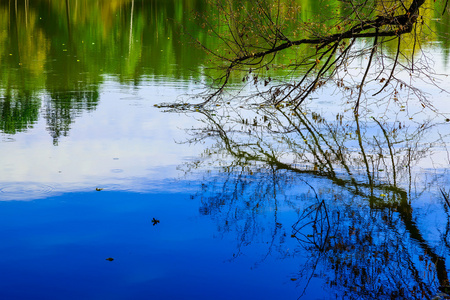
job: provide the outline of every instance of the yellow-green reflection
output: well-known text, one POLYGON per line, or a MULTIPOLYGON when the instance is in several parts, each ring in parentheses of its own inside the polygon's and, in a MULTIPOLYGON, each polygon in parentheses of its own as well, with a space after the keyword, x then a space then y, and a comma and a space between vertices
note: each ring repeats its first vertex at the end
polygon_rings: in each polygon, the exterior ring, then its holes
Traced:
POLYGON ((0 2, 0 113, 2 117, 0 121, 0 130, 6 133, 13 133, 24 130, 36 122, 39 116, 39 107, 43 105, 47 126, 56 143, 59 136, 67 134, 73 121, 80 111, 96 108, 98 100, 99 88, 106 75, 124 83, 139 85, 140 81, 149 78, 163 78, 168 81, 198 77, 200 73, 196 70, 202 63, 202 51, 189 44, 190 39, 182 33, 188 32, 197 39, 202 39, 203 32, 191 22, 191 11, 205 12, 205 5, 200 0, 173 1, 139 1, 129 0, 107 1, 47 1, 9 0, 0 2), (42 94, 48 94, 46 103, 42 104, 34 98, 42 98, 42 94))
POLYGON ((0 34, 2 74, 2 84, 6 85, 7 81, 17 82, 17 69, 21 68, 26 70, 27 79, 32 79, 37 88, 44 88, 50 72, 67 77, 72 83, 80 80, 76 76, 80 73, 88 73, 89 78, 96 84, 99 80, 98 76, 104 74, 115 74, 122 80, 139 80, 142 75, 161 75, 177 78, 190 75, 189 71, 201 63, 199 51, 192 47, 188 47, 181 36, 183 28, 196 37, 201 36, 201 31, 190 23, 190 10, 205 10, 202 1, 135 1, 131 0, 111 1, 68 1, 0 1, 1 36, 0 34))

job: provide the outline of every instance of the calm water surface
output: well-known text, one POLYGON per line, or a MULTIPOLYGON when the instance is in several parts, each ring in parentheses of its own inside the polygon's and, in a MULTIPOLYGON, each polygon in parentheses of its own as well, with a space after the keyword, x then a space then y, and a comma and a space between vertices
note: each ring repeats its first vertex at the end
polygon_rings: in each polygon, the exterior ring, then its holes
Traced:
MULTIPOLYGON (((201 66, 206 63, 204 54, 181 36, 180 25, 195 37, 210 42, 190 20, 191 11, 207 12, 205 1, 0 1, 0 258, 0 299, 403 299, 432 298, 448 285, 450 249, 450 211, 440 191, 449 192, 449 95, 424 85, 440 115, 423 109, 416 103, 397 111, 370 104, 367 112, 360 120, 345 112, 346 107, 329 89, 313 97, 307 106, 296 112, 256 106, 241 108, 235 105, 200 111, 158 109, 157 105, 187 98, 202 88, 201 66)), ((448 74, 448 39, 437 37, 423 47, 434 60, 437 73, 448 74)), ((444 19, 435 29, 443 35, 449 31, 444 19)), ((441 84, 448 87, 448 77, 441 76, 441 84)))

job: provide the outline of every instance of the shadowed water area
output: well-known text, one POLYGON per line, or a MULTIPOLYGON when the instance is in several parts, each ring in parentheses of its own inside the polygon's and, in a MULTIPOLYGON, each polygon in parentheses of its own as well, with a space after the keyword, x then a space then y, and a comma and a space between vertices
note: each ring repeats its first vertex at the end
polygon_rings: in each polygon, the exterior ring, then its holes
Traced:
MULTIPOLYGON (((386 95, 378 101, 366 101, 359 115, 353 114, 351 104, 332 87, 324 87, 295 109, 286 104, 270 105, 235 98, 204 108, 186 102, 200 103, 198 97, 216 71, 208 69, 209 57, 191 41, 196 39, 213 48, 215 44, 193 17, 213 11, 207 0, 119 0, 99 1, 78 0, 0 1, 0 299, 433 299, 444 299, 450 292, 449 276, 450 266, 450 106, 448 90, 449 84, 449 19, 440 8, 427 11, 419 45, 405 42, 403 51, 416 52, 418 63, 425 61, 434 71, 437 86, 414 82, 432 104, 429 108, 412 99, 386 95)), ((327 10, 315 1, 302 1, 302 18, 308 19, 327 10)), ((231 78, 231 90, 263 89, 269 84, 248 76, 255 86, 243 85, 241 77, 231 78)), ((293 75, 280 67, 271 70, 273 79, 293 75)), ((360 60, 348 66, 349 73, 360 73, 360 60)), ((287 64, 291 57, 284 57, 273 63, 287 64)), ((396 43, 386 48, 386 53, 396 50, 396 43)), ((409 79, 410 74, 397 74, 409 79)))

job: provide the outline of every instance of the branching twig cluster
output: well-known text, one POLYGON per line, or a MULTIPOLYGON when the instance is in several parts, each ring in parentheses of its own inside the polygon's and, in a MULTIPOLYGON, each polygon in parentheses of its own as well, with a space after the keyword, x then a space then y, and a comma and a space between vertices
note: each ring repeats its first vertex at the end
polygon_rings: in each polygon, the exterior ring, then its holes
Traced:
MULTIPOLYGON (((265 100, 277 104, 288 102, 298 107, 311 93, 336 77, 338 73, 346 73, 347 68, 355 58, 367 57, 369 62, 364 66, 364 72, 355 85, 350 87, 341 80, 336 81, 336 85, 346 90, 351 89, 354 96, 354 109, 357 114, 361 101, 365 93, 364 88, 370 79, 377 79, 381 87, 371 95, 375 96, 391 87, 394 91, 397 86, 415 88, 412 84, 402 81, 396 77, 396 72, 404 70, 411 72, 430 72, 430 70, 418 70, 414 68, 415 49, 408 55, 402 52, 402 41, 406 35, 414 40, 414 49, 418 44, 417 40, 419 33, 417 26, 424 23, 423 16, 425 0, 413 0, 408 2, 400 0, 372 2, 360 0, 347 0, 339 2, 341 13, 324 23, 320 23, 320 14, 317 22, 301 19, 301 5, 279 0, 256 0, 247 5, 242 1, 234 2, 227 0, 210 0, 215 10, 216 19, 209 16, 198 16, 203 27, 219 42, 213 46, 207 46, 198 41, 199 45, 218 60, 222 73, 213 77, 214 83, 209 93, 203 95, 202 106, 221 97, 234 78, 235 74, 241 72, 253 73, 254 82, 263 81, 265 86, 272 80, 267 71, 276 65, 281 56, 288 54, 290 63, 284 67, 293 71, 291 80, 279 85, 273 85, 259 92, 258 96, 265 100), (383 47, 396 40, 396 50, 389 55, 383 54, 383 47), (373 39, 372 44, 365 49, 360 47, 369 39, 373 39), (393 62, 387 64, 383 61, 388 58, 393 62), (382 64, 382 68, 375 69, 382 64)), ((331 3, 328 1, 318 1, 325 8, 331 3)), ((423 96, 418 93, 420 102, 425 103, 423 96)), ((250 76, 244 75, 243 82, 250 76)))

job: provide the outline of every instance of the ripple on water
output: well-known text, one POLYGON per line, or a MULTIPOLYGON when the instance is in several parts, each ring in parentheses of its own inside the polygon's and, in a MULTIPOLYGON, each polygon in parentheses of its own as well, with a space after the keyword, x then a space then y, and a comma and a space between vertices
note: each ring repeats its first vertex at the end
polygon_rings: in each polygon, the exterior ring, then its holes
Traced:
POLYGON ((44 198, 50 194, 55 188, 49 185, 40 183, 35 183, 31 182, 31 183, 22 182, 20 183, 10 183, 0 186, 0 200, 4 201, 7 200, 32 200, 42 198, 44 198))

